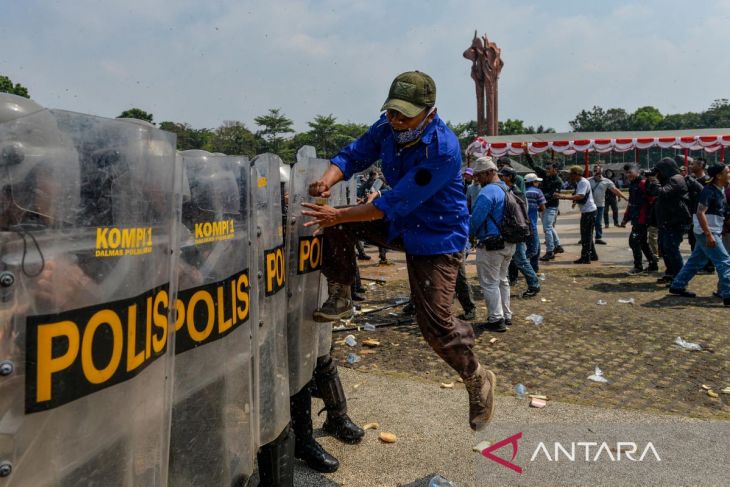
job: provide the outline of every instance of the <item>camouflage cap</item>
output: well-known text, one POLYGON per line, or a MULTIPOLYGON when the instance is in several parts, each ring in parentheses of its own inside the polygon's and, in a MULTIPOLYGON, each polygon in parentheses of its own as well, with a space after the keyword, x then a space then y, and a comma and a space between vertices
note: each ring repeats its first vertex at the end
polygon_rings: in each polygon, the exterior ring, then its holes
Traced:
POLYGON ((416 116, 428 107, 434 106, 436 99, 436 88, 435 83, 431 77, 424 73, 417 71, 412 71, 403 73, 397 76, 392 83, 389 91, 388 98, 380 110, 395 110, 410 118, 416 116))

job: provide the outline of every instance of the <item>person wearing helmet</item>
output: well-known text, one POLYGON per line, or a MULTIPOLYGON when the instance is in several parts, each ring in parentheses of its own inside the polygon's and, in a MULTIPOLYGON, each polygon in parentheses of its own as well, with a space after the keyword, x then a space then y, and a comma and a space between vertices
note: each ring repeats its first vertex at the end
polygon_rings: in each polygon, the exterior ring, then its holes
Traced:
POLYGON ((369 203, 346 208, 335 208, 325 205, 306 204, 304 214, 312 218, 306 225, 318 225, 324 232, 323 273, 328 279, 329 298, 314 314, 314 320, 326 322, 352 316, 351 284, 354 274, 355 240, 361 238, 375 245, 405 252, 418 325, 426 341, 463 379, 469 395, 469 423, 474 430, 481 429, 491 420, 494 410, 495 375, 480 364, 473 350, 475 338, 472 326, 453 315, 451 308, 459 266, 467 243, 469 218, 461 173, 461 151, 457 137, 439 117, 436 108, 436 85, 431 77, 419 70, 399 74, 393 81, 380 118, 366 133, 337 154, 322 177, 312 183, 309 189, 311 196, 327 197, 334 185, 366 169, 380 158, 385 179, 392 189, 369 203))

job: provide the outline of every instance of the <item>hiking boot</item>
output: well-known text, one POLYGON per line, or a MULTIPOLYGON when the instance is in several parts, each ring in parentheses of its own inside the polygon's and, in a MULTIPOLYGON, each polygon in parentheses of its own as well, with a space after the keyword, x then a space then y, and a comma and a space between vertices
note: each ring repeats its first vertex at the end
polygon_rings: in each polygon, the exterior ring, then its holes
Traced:
POLYGON ((539 260, 545 262, 555 259, 555 254, 552 252, 546 252, 543 256, 539 258, 539 260))
POLYGON ((368 261, 372 259, 372 257, 364 253, 363 254, 359 254, 357 257, 357 260, 364 261, 368 261))
POLYGON ((641 267, 636 267, 627 272, 630 275, 634 275, 643 274, 645 271, 645 269, 641 267))
POLYGON ((536 296, 539 292, 541 288, 529 288, 522 294, 522 298, 528 298, 536 296))
POLYGON ((365 295, 362 293, 357 292, 353 292, 352 295, 352 301, 355 302, 355 301, 360 302, 365 301, 366 299, 365 295))
POLYGON ((572 262, 575 264, 589 264, 591 263, 590 259, 582 258, 580 258, 572 262))
POLYGON ((488 322, 483 325, 484 329, 488 331, 500 333, 506 332, 508 329, 505 323, 505 319, 501 319, 493 322, 488 322))
POLYGON ((380 259, 378 263, 379 266, 390 266, 394 264, 386 259, 380 259))
POLYGON ((414 315, 415 313, 415 307, 414 303, 411 299, 403 308, 402 310, 402 314, 407 315, 414 315))
POLYGON ((565 252, 562 246, 558 245, 554 250, 553 252, 556 254, 560 254, 565 252))
POLYGON ((590 261, 598 261, 599 259, 598 255, 596 254, 594 254, 590 256, 590 261))
POLYGON ((669 289, 669 293, 675 295, 683 297, 691 298, 695 298, 696 297, 696 293, 692 292, 686 290, 686 288, 676 288, 670 287, 669 289))
POLYGON ((352 307, 351 286, 332 282, 328 284, 328 292, 329 296, 325 303, 318 309, 314 311, 313 318, 315 322, 330 322, 339 320, 352 318, 353 314, 352 307))
POLYGON ((505 318, 504 321, 505 326, 508 327, 512 326, 512 322, 511 318, 505 318))
POLYGON ((596 239, 595 242, 595 244, 604 245, 608 245, 606 244, 608 243, 601 239, 596 239))
POLYGON ((475 309, 473 308, 469 310, 458 316, 459 319, 466 321, 471 321, 475 319, 476 315, 475 309))
POLYGON ((656 282, 661 284, 662 283, 670 283, 672 282, 674 278, 673 276, 664 275, 659 278, 658 278, 656 282))
POLYGON ((491 371, 486 369, 480 364, 477 370, 473 376, 465 378, 464 383, 469 396, 469 423, 471 428, 476 431, 483 429, 491 420, 494 413, 494 399, 496 383, 496 375, 491 371))
POLYGON ((658 272, 659 270, 658 262, 650 262, 647 268, 647 272, 658 272))

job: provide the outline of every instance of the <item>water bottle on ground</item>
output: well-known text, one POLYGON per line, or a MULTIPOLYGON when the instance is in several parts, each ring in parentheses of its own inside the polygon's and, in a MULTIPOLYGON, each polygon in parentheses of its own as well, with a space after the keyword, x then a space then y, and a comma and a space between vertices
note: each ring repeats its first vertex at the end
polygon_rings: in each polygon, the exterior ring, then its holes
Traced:
POLYGON ((429 487, 455 487, 455 485, 450 481, 439 475, 436 475, 431 479, 429 483, 429 487))
POLYGON ((525 399, 525 394, 526 396, 527 391, 526 387, 522 384, 520 383, 515 386, 514 390, 517 397, 519 400, 525 399))

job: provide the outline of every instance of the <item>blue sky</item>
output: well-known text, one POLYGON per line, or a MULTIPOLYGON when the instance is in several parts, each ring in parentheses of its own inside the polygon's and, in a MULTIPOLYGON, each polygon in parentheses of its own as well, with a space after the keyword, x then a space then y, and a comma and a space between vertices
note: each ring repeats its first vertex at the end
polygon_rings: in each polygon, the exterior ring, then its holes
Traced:
POLYGON ((225 120, 241 120, 254 129, 253 118, 271 107, 281 107, 300 130, 315 115, 333 113, 342 121, 374 122, 393 76, 404 70, 418 69, 431 74, 437 82, 439 112, 445 120, 464 121, 475 118, 474 84, 469 76, 470 64, 460 56, 471 40, 475 29, 501 46, 505 65, 500 82, 500 119, 515 118, 564 130, 579 110, 593 106, 634 108, 652 104, 665 113, 704 110, 715 98, 730 98, 728 47, 730 43, 730 0, 711 0, 695 3, 676 1, 465 1, 327 0, 300 2, 285 0, 208 1, 194 0, 48 0, 5 0, 0 18, 0 72, 29 88, 34 99, 46 106, 112 117, 134 105, 154 113, 155 121, 170 120, 190 123, 196 127, 215 127, 225 120))

